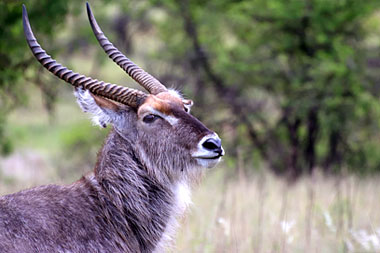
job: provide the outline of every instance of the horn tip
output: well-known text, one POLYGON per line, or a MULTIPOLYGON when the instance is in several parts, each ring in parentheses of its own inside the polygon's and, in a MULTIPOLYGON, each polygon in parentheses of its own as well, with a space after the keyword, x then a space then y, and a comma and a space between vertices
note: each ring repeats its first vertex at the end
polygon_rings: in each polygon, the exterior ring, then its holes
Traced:
POLYGON ((28 16, 27 10, 25 4, 23 4, 22 7, 22 15, 23 23, 24 33, 27 39, 28 40, 35 39, 33 34, 31 28, 28 16))
POLYGON ((23 20, 24 20, 26 16, 27 18, 28 13, 27 15, 27 12, 25 4, 22 4, 22 12, 23 20))
POLYGON ((102 34, 102 32, 99 26, 96 21, 91 9, 90 6, 89 2, 86 2, 86 7, 88 16, 90 23, 91 26, 95 34, 100 35, 98 34, 102 34))

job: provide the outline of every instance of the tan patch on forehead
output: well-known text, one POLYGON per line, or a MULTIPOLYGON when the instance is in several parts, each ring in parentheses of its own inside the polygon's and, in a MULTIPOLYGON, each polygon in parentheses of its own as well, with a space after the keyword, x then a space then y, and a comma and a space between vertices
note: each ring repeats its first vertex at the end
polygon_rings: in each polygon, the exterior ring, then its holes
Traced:
POLYGON ((182 99, 168 92, 163 92, 156 95, 149 95, 142 106, 139 108, 142 108, 146 106, 149 106, 158 111, 167 115, 170 115, 172 110, 173 106, 177 106, 181 108, 183 107, 183 104, 182 99))

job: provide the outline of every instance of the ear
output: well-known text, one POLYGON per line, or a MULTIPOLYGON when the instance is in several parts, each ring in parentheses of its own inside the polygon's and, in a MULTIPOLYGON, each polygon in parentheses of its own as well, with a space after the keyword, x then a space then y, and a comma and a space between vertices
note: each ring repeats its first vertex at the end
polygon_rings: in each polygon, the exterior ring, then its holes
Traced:
POLYGON ((92 120, 95 125, 98 125, 104 128, 110 123, 115 124, 121 121, 122 113, 121 113, 126 106, 118 104, 107 99, 93 94, 88 91, 81 88, 75 88, 74 95, 76 96, 78 104, 84 112, 92 114, 92 120))
POLYGON ((193 105, 193 101, 189 99, 184 99, 182 95, 181 96, 180 92, 174 89, 168 89, 168 92, 173 95, 181 99, 186 111, 186 112, 190 113, 191 108, 193 105))
POLYGON ((184 106, 186 109, 186 111, 190 113, 191 108, 193 105, 193 101, 188 99, 182 99, 182 101, 184 105, 184 106))

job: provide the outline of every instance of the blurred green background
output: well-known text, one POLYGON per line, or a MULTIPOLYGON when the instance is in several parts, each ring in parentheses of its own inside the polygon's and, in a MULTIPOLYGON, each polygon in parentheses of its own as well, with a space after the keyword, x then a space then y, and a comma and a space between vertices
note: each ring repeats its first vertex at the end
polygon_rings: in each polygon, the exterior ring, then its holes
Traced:
MULTIPOLYGON (((194 100, 193 114, 221 136, 226 155, 221 168, 212 171, 195 195, 195 210, 179 237, 178 247, 183 252, 313 252, 380 251, 380 205, 376 199, 380 194, 378 183, 380 168, 380 0, 269 0, 215 1, 131 0, 121 1, 99 0, 90 2, 98 22, 107 36, 126 55, 169 87, 181 90, 185 96, 194 100), (205 198, 214 196, 215 203, 205 198)), ((87 116, 80 112, 72 94, 72 87, 48 73, 33 57, 23 35, 21 13, 22 0, 0 0, 0 193, 7 193, 38 184, 53 182, 64 183, 72 182, 91 169, 96 160, 96 154, 108 132, 92 126, 87 116)), ((57 60, 77 72, 110 82, 135 88, 140 88, 104 54, 93 35, 85 12, 85 1, 63 0, 28 0, 26 5, 32 27, 42 47, 57 60)))

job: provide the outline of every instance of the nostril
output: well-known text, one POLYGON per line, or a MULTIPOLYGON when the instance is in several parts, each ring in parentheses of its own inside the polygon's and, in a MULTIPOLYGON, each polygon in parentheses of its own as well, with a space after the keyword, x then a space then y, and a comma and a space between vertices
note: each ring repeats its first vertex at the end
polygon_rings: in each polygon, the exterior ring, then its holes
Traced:
POLYGON ((217 147, 217 145, 212 141, 207 141, 205 142, 204 142, 202 146, 207 149, 212 150, 216 149, 217 147))
POLYGON ((217 151, 221 150, 221 140, 219 139, 210 138, 206 140, 205 141, 202 145, 204 148, 209 150, 212 151, 219 152, 217 151))

